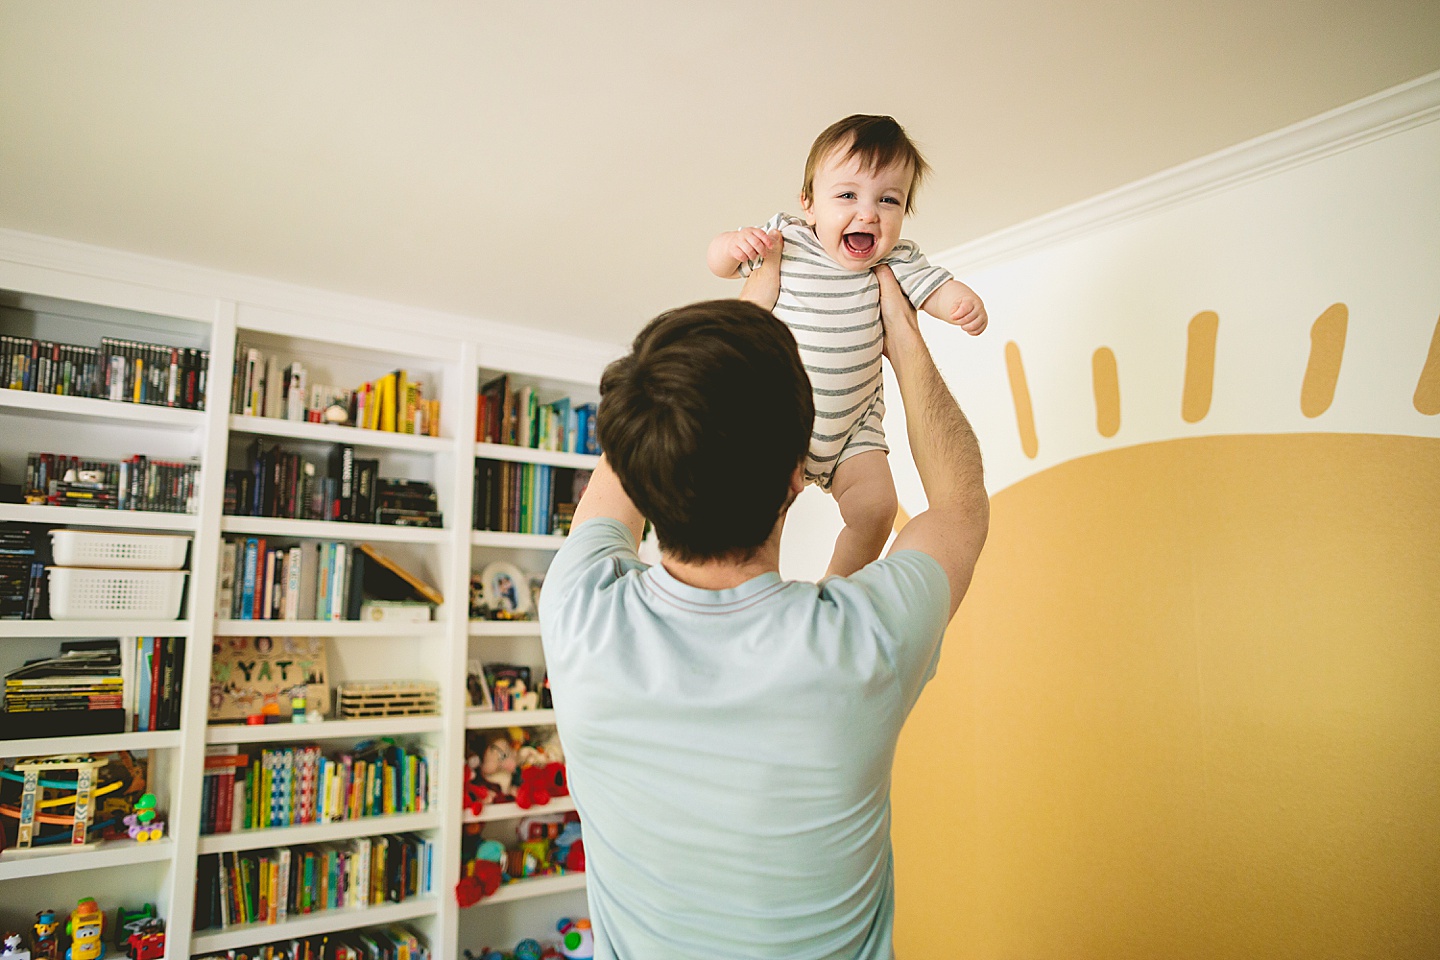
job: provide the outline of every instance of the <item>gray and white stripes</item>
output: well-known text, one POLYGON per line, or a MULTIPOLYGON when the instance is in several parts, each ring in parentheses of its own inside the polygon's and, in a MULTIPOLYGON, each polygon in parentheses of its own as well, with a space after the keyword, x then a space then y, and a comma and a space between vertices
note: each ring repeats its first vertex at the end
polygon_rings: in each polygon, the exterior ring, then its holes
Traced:
MULTIPOLYGON (((814 391, 816 418, 805 469, 806 480, 828 490, 836 466, 847 458, 870 449, 888 450, 883 431, 884 402, 881 357, 883 333, 879 310, 879 287, 873 273, 847 271, 829 257, 812 230, 802 219, 781 213, 765 224, 764 230, 780 229, 785 242, 781 262, 781 291, 774 312, 793 332, 814 391)), ((946 269, 929 264, 913 243, 902 239, 882 262, 890 266, 906 295, 917 308, 952 276, 946 269)), ((759 265, 758 260, 741 267, 746 274, 759 265)))

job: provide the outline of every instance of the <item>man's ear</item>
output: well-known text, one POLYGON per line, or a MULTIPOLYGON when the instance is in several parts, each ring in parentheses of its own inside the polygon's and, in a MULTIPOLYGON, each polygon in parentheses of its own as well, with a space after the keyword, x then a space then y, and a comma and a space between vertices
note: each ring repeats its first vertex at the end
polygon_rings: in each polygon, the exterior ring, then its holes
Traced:
POLYGON ((803 490, 805 485, 803 463, 796 467, 790 481, 790 488, 792 496, 798 496, 803 490))

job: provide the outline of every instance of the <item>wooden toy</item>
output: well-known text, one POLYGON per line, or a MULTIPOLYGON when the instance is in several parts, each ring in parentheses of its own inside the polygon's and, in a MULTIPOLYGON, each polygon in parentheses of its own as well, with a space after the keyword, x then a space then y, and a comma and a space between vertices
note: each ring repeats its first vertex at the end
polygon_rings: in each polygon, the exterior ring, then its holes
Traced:
POLYGON ((1 777, 23 783, 19 809, 12 807, 0 807, 0 815, 18 817, 16 848, 29 848, 35 840, 36 821, 71 825, 70 841, 73 846, 88 843, 90 829, 93 824, 97 797, 120 788, 119 781, 101 787, 97 785, 99 771, 106 765, 106 761, 87 756, 24 759, 14 765, 14 770, 0 772, 1 777), (41 814, 42 809, 70 804, 75 807, 69 816, 41 814), (49 774, 68 770, 75 771, 75 781, 42 779, 41 773, 49 774), (73 796, 44 799, 46 789, 72 792, 73 796))

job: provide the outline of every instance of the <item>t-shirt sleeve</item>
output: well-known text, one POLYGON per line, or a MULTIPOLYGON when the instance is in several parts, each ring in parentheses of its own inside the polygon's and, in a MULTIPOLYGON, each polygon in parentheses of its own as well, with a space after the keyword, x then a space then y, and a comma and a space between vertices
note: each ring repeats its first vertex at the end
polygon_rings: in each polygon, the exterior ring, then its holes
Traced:
POLYGON ((953 278, 953 274, 945 268, 930 264, 915 243, 901 239, 883 262, 889 265, 902 289, 915 307, 919 309, 928 298, 946 282, 953 278))
MULTIPOLYGON (((793 219, 783 212, 776 214, 760 227, 767 232, 774 230, 782 230, 786 223, 793 219)), ((763 258, 757 258, 750 261, 740 262, 739 270, 742 277, 746 277, 761 265, 763 258)))
POLYGON ((949 618, 950 589, 948 577, 938 561, 922 551, 901 550, 870 564, 847 579, 864 591, 872 606, 880 627, 877 631, 882 643, 886 643, 900 684, 907 712, 915 704, 924 686, 935 673, 941 650, 941 643, 949 618))
POLYGON ((646 566, 639 560, 629 527, 614 518, 597 517, 576 526, 555 556, 546 574, 539 607, 543 642, 547 655, 565 653, 565 645, 581 634, 586 620, 593 614, 600 593, 631 569, 642 569, 646 566))

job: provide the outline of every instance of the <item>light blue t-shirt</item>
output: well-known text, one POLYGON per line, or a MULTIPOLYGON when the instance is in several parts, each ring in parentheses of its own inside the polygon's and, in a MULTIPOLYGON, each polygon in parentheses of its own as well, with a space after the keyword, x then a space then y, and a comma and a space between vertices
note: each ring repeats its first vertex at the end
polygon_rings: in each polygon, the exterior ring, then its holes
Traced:
POLYGON ((545 655, 572 793, 582 819, 596 957, 602 960, 822 960, 888 960, 892 955, 893 891, 889 791, 894 750, 903 722, 935 668, 949 607, 949 582, 937 561, 919 551, 899 551, 850 577, 790 583, 771 572, 721 592, 695 588, 639 561, 629 530, 617 521, 600 517, 576 528, 549 568, 540 607, 545 655))

